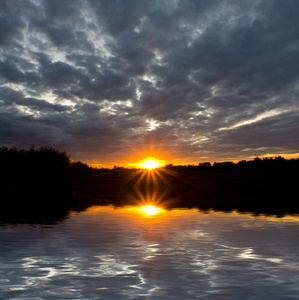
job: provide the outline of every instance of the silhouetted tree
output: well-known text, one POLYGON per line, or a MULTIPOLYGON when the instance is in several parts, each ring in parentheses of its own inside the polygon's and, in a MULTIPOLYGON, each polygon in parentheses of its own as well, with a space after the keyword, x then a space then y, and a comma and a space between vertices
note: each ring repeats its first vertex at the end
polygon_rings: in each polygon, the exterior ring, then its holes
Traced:
POLYGON ((209 162, 202 162, 204 163, 199 163, 198 166, 200 169, 206 169, 211 168, 211 163, 209 162))
POLYGON ((166 164, 165 167, 167 169, 172 169, 173 168, 173 164, 169 163, 171 164, 166 164))
POLYGON ((75 161, 77 162, 72 162, 71 164, 72 170, 73 168, 74 174, 75 176, 90 175, 94 174, 94 170, 86 164, 79 161, 75 161))
POLYGON ((69 156, 66 152, 57 150, 51 147, 42 147, 38 149, 32 147, 28 150, 12 148, 2 147, 0 149, 0 186, 5 187, 25 188, 26 187, 30 188, 57 187, 65 187, 72 181, 73 175, 73 170, 72 170, 69 156))

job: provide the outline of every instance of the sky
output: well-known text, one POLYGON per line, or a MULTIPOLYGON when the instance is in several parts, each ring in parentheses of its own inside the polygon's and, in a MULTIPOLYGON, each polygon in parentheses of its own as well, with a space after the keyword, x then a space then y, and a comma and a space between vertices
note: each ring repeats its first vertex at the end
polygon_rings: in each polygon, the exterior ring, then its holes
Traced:
POLYGON ((299 157, 299 0, 166 0, 43 0, 0 0, 0 146, 23 148, 46 146, 57 148, 70 154, 72 159, 81 161, 97 167, 126 166, 150 156, 175 164, 195 164, 205 161, 235 161, 257 157, 282 155, 287 158, 299 157))

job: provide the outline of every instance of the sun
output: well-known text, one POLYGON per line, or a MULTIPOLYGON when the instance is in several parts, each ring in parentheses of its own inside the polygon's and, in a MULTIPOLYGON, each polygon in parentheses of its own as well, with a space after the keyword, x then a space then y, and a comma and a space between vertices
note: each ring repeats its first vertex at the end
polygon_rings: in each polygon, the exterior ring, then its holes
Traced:
POLYGON ((144 161, 139 165, 142 167, 146 169, 153 169, 157 168, 161 165, 159 161, 157 160, 149 159, 144 161))

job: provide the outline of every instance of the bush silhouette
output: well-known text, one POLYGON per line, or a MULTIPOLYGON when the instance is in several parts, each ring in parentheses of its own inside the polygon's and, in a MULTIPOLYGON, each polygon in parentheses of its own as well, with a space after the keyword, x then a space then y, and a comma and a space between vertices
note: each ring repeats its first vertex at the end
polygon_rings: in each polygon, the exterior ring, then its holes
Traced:
POLYGON ((94 174, 94 170, 86 164, 79 161, 75 161, 77 162, 72 162, 71 165, 73 171, 75 176, 93 175, 94 174))
POLYGON ((22 187, 35 188, 37 189, 43 187, 65 187, 69 185, 73 178, 73 168, 72 170, 70 159, 66 152, 57 150, 51 147, 42 147, 38 149, 32 147, 28 150, 12 148, 2 147, 0 149, 0 186, 3 187, 18 188, 22 187))

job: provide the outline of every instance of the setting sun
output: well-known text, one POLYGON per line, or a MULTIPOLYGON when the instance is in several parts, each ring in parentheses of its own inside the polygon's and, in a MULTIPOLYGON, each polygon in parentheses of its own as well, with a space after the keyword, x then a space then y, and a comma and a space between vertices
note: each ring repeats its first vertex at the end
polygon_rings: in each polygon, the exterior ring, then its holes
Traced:
POLYGON ((160 166, 160 162, 158 160, 154 160, 151 159, 147 160, 141 163, 140 166, 146 169, 154 169, 160 166))

